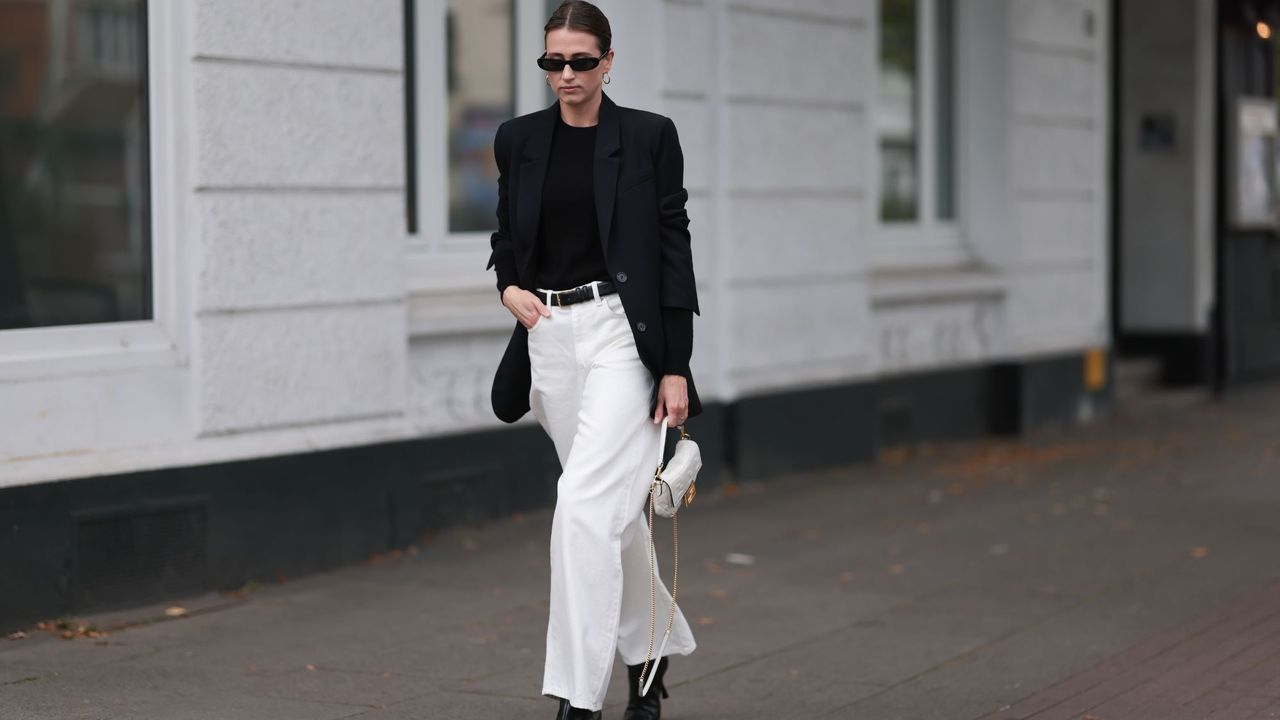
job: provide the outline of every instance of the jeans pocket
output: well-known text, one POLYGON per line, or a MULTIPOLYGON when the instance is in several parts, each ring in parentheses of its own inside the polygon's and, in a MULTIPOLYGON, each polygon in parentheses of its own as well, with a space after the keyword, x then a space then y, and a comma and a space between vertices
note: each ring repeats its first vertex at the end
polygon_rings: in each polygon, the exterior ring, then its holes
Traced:
POLYGON ((625 308, 620 297, 620 293, 615 292, 602 296, 602 301, 606 306, 610 312, 616 315, 625 317, 625 308))

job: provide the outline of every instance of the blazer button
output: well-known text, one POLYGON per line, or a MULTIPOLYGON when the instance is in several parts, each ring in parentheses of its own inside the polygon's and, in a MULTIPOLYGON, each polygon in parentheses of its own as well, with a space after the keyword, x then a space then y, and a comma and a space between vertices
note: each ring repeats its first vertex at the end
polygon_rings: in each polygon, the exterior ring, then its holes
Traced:
POLYGON ((616 281, 622 283, 627 281, 627 276, 625 272, 620 271, 615 274, 616 281))
POLYGON ((644 332, 646 329, 646 324, 643 322, 638 322, 636 326, 637 328, 640 332, 644 332))

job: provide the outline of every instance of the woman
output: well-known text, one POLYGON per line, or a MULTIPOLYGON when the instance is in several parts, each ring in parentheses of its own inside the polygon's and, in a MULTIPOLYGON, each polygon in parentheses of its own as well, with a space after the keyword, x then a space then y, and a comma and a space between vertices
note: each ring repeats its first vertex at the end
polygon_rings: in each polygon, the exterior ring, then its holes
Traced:
MULTIPOLYGON (((682 153, 674 124, 663 115, 617 106, 604 92, 614 56, 608 19, 588 1, 568 0, 557 8, 544 28, 545 54, 537 60, 558 100, 548 108, 503 122, 495 134, 494 150, 499 172, 498 230, 492 235, 489 267, 494 267, 502 303, 518 320, 494 379, 492 399, 496 416, 513 423, 530 410, 554 443, 561 466, 550 544, 551 580, 543 695, 561 700, 557 718, 600 718, 615 650, 627 665, 630 684, 626 720, 659 719, 668 658, 649 662, 654 679, 646 697, 638 695, 637 679, 650 646, 649 537, 644 511, 661 433, 702 412, 688 365, 692 347, 692 315, 699 312, 690 247, 682 153)), ((666 653, 688 655, 697 647, 687 620, 678 607, 666 653)), ((655 579, 658 618, 665 618, 673 601, 661 579, 655 579)))

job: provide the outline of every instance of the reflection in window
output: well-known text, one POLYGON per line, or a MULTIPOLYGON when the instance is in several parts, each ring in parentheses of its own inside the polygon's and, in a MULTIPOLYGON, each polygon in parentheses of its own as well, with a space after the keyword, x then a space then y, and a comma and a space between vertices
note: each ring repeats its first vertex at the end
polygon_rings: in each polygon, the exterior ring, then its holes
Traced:
POLYGON ((880 50, 878 100, 876 123, 880 164, 880 218, 884 221, 922 221, 931 217, 944 221, 955 220, 955 0, 880 0, 880 50))
POLYGON ((919 78, 917 70, 917 0, 880 0, 880 31, 879 104, 877 116, 877 130, 880 153, 880 218, 886 221, 913 220, 917 218, 919 195, 919 163, 918 156, 919 134, 919 78))
POLYGON ((492 147, 497 125, 514 115, 513 38, 514 0, 450 0, 447 18, 448 63, 447 67, 449 175, 449 232, 491 231, 496 224, 497 176, 492 147))
POLYGON ((149 319, 152 311, 148 219, 145 0, 34 0, 27 2, 0 2, 0 329, 149 319))

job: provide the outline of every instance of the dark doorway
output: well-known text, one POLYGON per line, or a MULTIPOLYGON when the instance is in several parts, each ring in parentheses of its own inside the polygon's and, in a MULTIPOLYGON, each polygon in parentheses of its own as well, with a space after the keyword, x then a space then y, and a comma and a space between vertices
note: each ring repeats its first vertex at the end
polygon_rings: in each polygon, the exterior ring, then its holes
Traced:
POLYGON ((1275 190, 1277 177, 1275 154, 1274 139, 1251 137, 1250 120, 1242 115, 1253 110, 1276 116, 1278 47, 1275 32, 1280 29, 1280 3, 1273 0, 1219 0, 1218 69, 1218 183, 1219 201, 1217 251, 1219 314, 1215 319, 1217 359, 1215 366, 1215 386, 1224 389, 1241 382, 1280 376, 1280 233, 1276 223, 1275 190), (1265 201, 1269 217, 1255 217, 1253 223, 1242 208, 1265 201), (1250 177, 1267 178, 1264 196, 1250 177), (1248 194, 1257 191, 1258 199, 1250 199, 1248 194))

